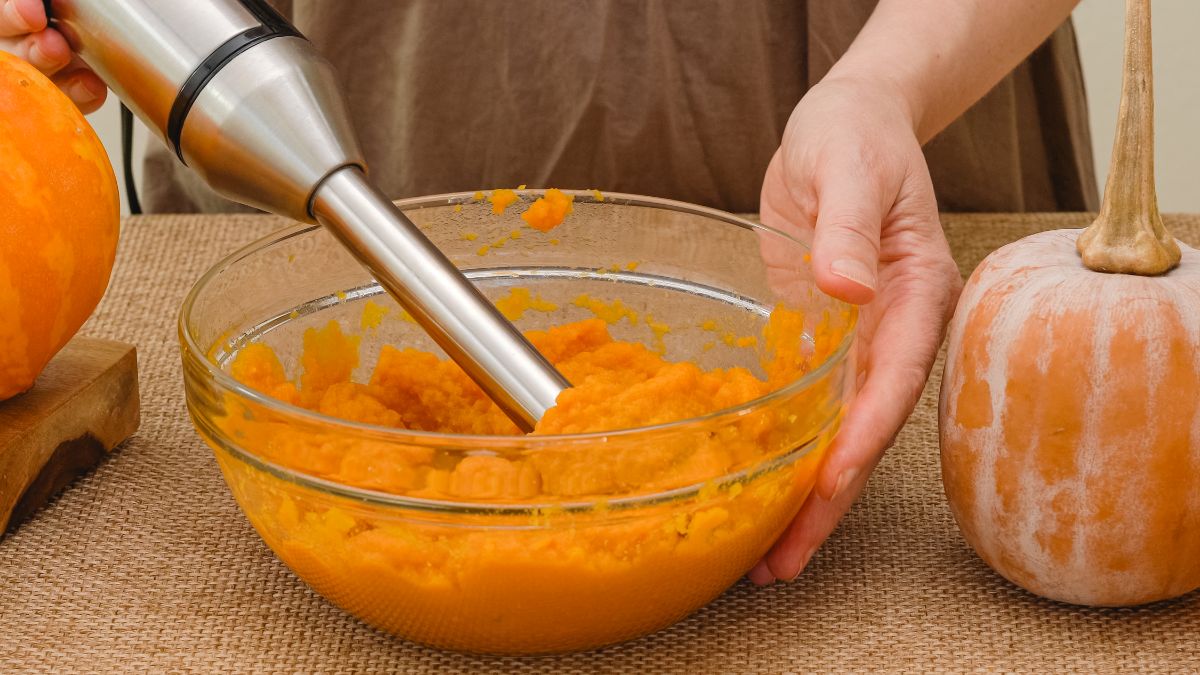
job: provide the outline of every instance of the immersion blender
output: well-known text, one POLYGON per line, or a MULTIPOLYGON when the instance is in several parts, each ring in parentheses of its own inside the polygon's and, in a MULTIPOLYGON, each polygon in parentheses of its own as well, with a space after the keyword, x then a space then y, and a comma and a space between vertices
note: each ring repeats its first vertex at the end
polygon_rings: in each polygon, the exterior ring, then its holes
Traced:
POLYGON ((452 359, 523 429, 528 432, 569 384, 390 200, 367 180, 365 163, 332 67, 296 29, 262 0, 45 0, 49 17, 84 62, 193 170, 220 194, 235 201, 302 222, 319 222, 335 235, 452 359))

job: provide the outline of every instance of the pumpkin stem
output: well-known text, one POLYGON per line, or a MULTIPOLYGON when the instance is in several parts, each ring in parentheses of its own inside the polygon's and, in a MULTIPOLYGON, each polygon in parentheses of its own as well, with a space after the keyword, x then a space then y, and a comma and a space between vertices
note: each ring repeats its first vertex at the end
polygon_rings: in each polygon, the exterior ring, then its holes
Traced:
POLYGON ((1077 247, 1085 265, 1093 271, 1153 276, 1165 273, 1175 267, 1181 259, 1181 249, 1163 224, 1158 208, 1154 178, 1154 117, 1150 0, 1127 0, 1124 64, 1122 94, 1110 168, 1101 210, 1097 218, 1078 238, 1077 247))

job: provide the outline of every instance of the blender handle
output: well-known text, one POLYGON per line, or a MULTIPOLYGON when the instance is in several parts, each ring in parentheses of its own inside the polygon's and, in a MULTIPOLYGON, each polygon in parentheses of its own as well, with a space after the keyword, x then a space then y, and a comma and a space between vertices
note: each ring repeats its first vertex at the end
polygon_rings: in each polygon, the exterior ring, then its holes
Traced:
POLYGON ((315 222, 310 208, 317 187, 331 173, 348 166, 367 168, 333 68, 285 18, 261 0, 48 0, 53 23, 80 57, 179 159, 219 193, 233 201, 304 222, 315 222))
MULTIPOLYGON (((241 53, 263 41, 277 37, 292 37, 306 39, 288 20, 264 0, 236 0, 257 20, 258 24, 232 36, 200 62, 180 87, 171 108, 164 132, 166 140, 180 160, 186 164, 182 146, 183 127, 192 106, 206 84, 230 61, 241 53)), ((54 0, 43 0, 47 20, 50 25, 57 24, 53 10, 54 0)))

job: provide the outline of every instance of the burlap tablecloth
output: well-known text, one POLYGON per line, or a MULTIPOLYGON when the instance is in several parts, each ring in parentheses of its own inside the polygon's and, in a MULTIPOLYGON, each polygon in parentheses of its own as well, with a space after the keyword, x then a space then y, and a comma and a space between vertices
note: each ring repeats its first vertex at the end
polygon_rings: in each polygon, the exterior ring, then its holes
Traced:
MULTIPOLYGON (((963 670, 1180 672, 1200 670, 1200 595, 1130 611, 1081 609, 1036 599, 992 574, 960 538, 944 500, 938 474, 936 416, 939 365, 913 418, 871 480, 868 492, 797 582, 758 589, 743 581, 714 603, 671 629, 638 641, 593 653, 538 659, 494 659, 439 652, 388 637, 365 626, 308 590, 265 547, 239 512, 223 482, 211 454, 192 431, 184 407, 175 325, 176 310, 188 288, 218 257, 286 223, 271 217, 159 216, 128 220, 109 294, 85 333, 136 343, 139 350, 143 407, 142 429, 118 453, 0 545, 0 671, 196 671, 603 672, 959 671, 963 670)), ((945 216, 945 227, 964 274, 992 249, 1037 230, 1086 225, 1084 215, 945 216)), ((1200 245, 1200 215, 1168 219, 1176 236, 1200 245)))

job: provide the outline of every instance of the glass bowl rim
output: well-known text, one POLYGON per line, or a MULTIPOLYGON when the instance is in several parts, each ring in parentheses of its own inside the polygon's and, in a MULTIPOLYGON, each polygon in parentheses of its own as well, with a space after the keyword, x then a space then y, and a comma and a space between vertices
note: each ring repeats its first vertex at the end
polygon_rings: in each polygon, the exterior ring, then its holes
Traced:
MULTIPOLYGON (((186 356, 201 364, 209 376, 223 389, 277 413, 379 440, 436 447, 456 446, 456 442, 487 443, 495 449, 529 449, 552 444, 558 447, 684 430, 749 414, 787 396, 802 390, 827 375, 834 366, 844 361, 857 335, 858 310, 855 306, 835 298, 830 299, 848 308, 851 314, 846 332, 837 348, 814 369, 798 379, 755 399, 699 416, 663 423, 615 430, 571 434, 515 435, 458 434, 400 429, 340 419, 281 401, 240 383, 207 356, 208 350, 200 346, 188 326, 193 307, 199 296, 217 276, 245 258, 286 240, 321 229, 322 225, 299 223, 273 232, 237 249, 214 264, 191 287, 180 308, 176 325, 186 356)), ((604 192, 599 200, 591 190, 561 190, 579 202, 633 206, 669 210, 703 217, 753 231, 761 231, 784 238, 807 251, 810 247, 785 232, 717 209, 674 200, 615 192, 604 192)), ((449 193, 395 200, 401 211, 473 202, 478 191, 449 193)), ((544 189, 514 190, 523 199, 543 195, 544 189)))

